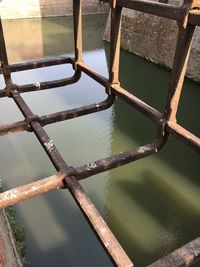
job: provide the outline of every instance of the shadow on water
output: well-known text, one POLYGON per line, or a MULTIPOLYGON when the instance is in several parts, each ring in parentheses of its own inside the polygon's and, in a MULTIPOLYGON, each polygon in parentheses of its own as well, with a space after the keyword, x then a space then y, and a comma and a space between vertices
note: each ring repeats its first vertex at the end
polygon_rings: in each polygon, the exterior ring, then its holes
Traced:
MULTIPOLYGON (((29 253, 31 253, 31 259, 30 266, 92 266, 112 266, 111 262, 96 239, 95 236, 75 203, 67 190, 61 192, 55 191, 44 195, 34 200, 30 200, 22 204, 18 213, 21 218, 22 216, 23 207, 26 211, 26 216, 30 216, 30 219, 36 223, 35 227, 31 223, 26 224, 26 219, 24 225, 28 236, 27 243, 27 247, 31 241, 31 252, 27 251, 27 258, 29 258, 29 253), (46 223, 46 229, 40 229, 40 225, 46 223), (50 217, 48 217, 46 212, 49 208, 50 217), (42 209, 46 204, 44 212, 42 215, 42 209), (40 206, 40 212, 37 208, 37 205, 40 206), (41 235, 43 239, 41 242, 41 235)), ((98 203, 98 200, 94 198, 94 202, 98 203)))
MULTIPOLYGON (((169 143, 156 155, 81 182, 89 194, 132 259, 136 262, 137 266, 144 266, 186 242, 199 235, 199 204, 200 200, 199 167, 198 155, 171 137, 169 143)), ((56 191, 16 206, 19 216, 25 226, 27 234, 27 253, 32 266, 110 266, 110 262, 104 254, 68 193, 56 191)), ((127 105, 118 99, 113 109, 101 113, 46 127, 47 131, 55 143, 65 160, 75 167, 95 159, 99 159, 152 141, 155 134, 154 125, 127 105)), ((62 53, 72 53, 72 23, 71 18, 55 18, 42 20, 14 22, 19 37, 14 43, 13 34, 7 37, 11 60, 18 61, 35 57, 54 55, 62 53), (20 34, 24 29, 24 37, 20 34), (25 39, 27 43, 21 42, 25 39)), ((55 172, 41 148, 31 134, 22 133, 1 139, 1 147, 4 154, 0 153, 1 165, 1 175, 6 178, 6 188, 32 181, 33 177, 42 177, 47 176, 55 172), (12 168, 9 167, 12 158, 12 168)), ((169 73, 156 66, 122 50, 121 52, 120 77, 122 86, 162 111, 164 107, 169 79, 169 73)), ((72 92, 61 88, 44 92, 25 94, 23 96, 34 111, 41 113, 61 110, 69 108, 105 97, 105 92, 84 75, 79 84, 70 86, 72 92)), ((105 16, 90 16, 84 18, 84 27, 85 58, 87 63, 95 66, 103 75, 107 75, 106 63, 103 50, 98 50, 103 47, 101 37, 105 23, 105 16)), ((197 99, 199 95, 199 85, 186 81, 179 111, 179 120, 190 129, 198 134, 199 130, 198 118, 199 110, 197 99)), ((49 69, 45 74, 43 70, 26 75, 30 78, 53 77, 65 73, 63 68, 53 71, 49 69)), ((10 111, 14 112, 14 121, 18 116, 13 108, 6 111, 7 101, 1 100, 2 105, 7 115, 6 120, 10 115, 10 111)), ((6 22, 7 32, 14 26, 11 22, 6 22)))
MULTIPOLYGON (((122 86, 135 95, 154 107, 163 112, 167 95, 167 91, 170 78, 170 72, 163 69, 122 49, 121 51, 120 68, 120 81, 122 86)), ((154 124, 136 111, 135 111, 128 105, 119 100, 115 106, 115 127, 125 135, 131 138, 138 144, 144 144, 152 141, 156 133, 154 124), (127 117, 132 122, 127 124, 127 117)), ((199 158, 198 154, 194 152, 171 136, 168 144, 159 153, 158 157, 180 172, 182 172, 190 177, 199 184, 198 178, 200 169, 198 162, 199 158), (187 168, 189 164, 192 168, 187 168)), ((185 127, 194 134, 199 136, 200 132, 200 125, 198 122, 200 111, 199 99, 200 91, 200 85, 186 78, 184 85, 183 92, 181 97, 177 120, 179 124, 185 127)), ((108 57, 108 44, 105 42, 106 53, 108 57)), ((113 145, 114 151, 117 146, 113 145)))
MULTIPOLYGON (((18 217, 25 227, 26 235, 27 258, 31 266, 112 266, 100 245, 72 199, 67 192, 60 192, 56 191, 17 205, 18 217)), ((49 56, 65 53, 73 53, 72 39, 71 18, 64 18, 22 21, 4 22, 4 27, 7 34, 7 41, 10 61, 20 61, 38 57, 49 56), (11 33, 14 27, 21 38, 14 40, 11 33), (66 22, 69 27, 64 27, 66 22), (22 39, 20 32, 24 34, 22 39), (29 32, 27 27, 26 22, 29 26, 29 32), (32 35, 34 28, 35 36, 32 35)), ((112 110, 110 110, 70 121, 48 126, 47 131, 59 149, 62 155, 69 164, 79 165, 92 161, 95 157, 100 158, 108 156, 110 152, 110 139, 112 124, 112 110)), ((3 137, 1 141, 1 147, 5 153, 0 155, 4 166, 1 165, 1 174, 4 179, 6 189, 33 181, 33 177, 42 178, 55 172, 48 159, 33 134, 20 133, 15 135, 3 137), (14 157, 11 169, 8 159, 14 157)), ((84 104, 98 101, 105 97, 105 92, 84 75, 79 84, 70 86, 71 90, 64 88, 27 94, 23 94, 24 98, 34 112, 41 114, 67 109, 84 104), (87 98, 84 92, 87 90, 89 94, 87 98), (74 99, 71 94, 75 95, 74 99)), ((94 57, 100 59, 101 65, 96 67, 105 74, 107 70, 105 64, 105 57, 102 47, 102 42, 98 34, 102 34, 106 20, 106 16, 90 16, 84 18, 84 34, 87 44, 84 51, 86 61, 94 63, 94 57)), ((104 208, 107 174, 103 174, 81 183, 102 214, 104 214, 104 208)), ((56 78, 66 73, 62 67, 54 71, 50 68, 34 71, 14 75, 15 83, 27 83, 33 80, 56 78)), ((15 110, 13 102, 6 117, 1 117, 1 122, 9 120, 23 119, 15 110)), ((1 99, 2 108, 7 108, 7 100, 1 99)))
MULTIPOLYGON (((172 137, 170 137, 169 142, 158 154, 110 172, 111 177, 109 180, 106 207, 106 215, 110 226, 119 239, 136 266, 144 266, 169 253, 198 236, 199 236, 200 210, 198 204, 200 201, 200 188, 199 175, 200 171, 199 160, 199 155, 172 137)), ((121 50, 120 67, 120 81, 122 86, 135 95, 162 112, 164 108, 170 76, 169 72, 128 52, 121 50)), ((145 144, 151 142, 155 136, 155 126, 140 114, 125 103, 118 99, 114 107, 114 114, 112 142, 112 154, 145 144)), ((197 98, 200 93, 198 84, 186 79, 178 113, 178 121, 198 136, 200 131, 198 120, 200 108, 197 98)), ((105 42, 106 53, 108 59, 108 46, 105 42)))

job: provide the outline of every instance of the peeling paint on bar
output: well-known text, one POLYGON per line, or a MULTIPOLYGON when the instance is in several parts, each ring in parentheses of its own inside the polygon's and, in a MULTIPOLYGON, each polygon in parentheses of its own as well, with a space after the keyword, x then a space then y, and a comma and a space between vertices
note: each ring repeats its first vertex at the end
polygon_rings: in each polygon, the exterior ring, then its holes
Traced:
MULTIPOLYGON (((82 62, 82 31, 81 0, 74 0, 73 5, 74 11, 74 25, 75 59, 71 58, 60 57, 56 59, 45 59, 33 62, 15 64, 9 65, 7 58, 5 43, 1 21, 0 22, 0 59, 2 63, 2 69, 0 70, 3 74, 6 85, 6 90, 0 90, 0 97, 11 97, 14 101, 24 116, 26 120, 6 125, 0 125, 0 135, 24 130, 34 132, 56 169, 58 173, 54 175, 29 184, 27 184, 0 194, 0 209, 15 204, 51 190, 67 187, 80 209, 115 266, 122 267, 133 267, 134 265, 98 212, 94 205, 85 193, 78 180, 84 179, 96 174, 110 170, 157 153, 167 143, 169 134, 173 134, 178 139, 199 153, 200 151, 200 139, 181 126, 176 121, 176 115, 183 82, 188 61, 193 33, 195 28, 195 23, 200 26, 200 13, 195 13, 195 17, 190 14, 191 8, 200 7, 200 1, 188 0, 184 0, 184 5, 175 9, 165 4, 142 0, 102 0, 102 2, 109 2, 111 9, 111 35, 109 79, 104 77, 92 70, 82 62), (130 93, 119 85, 119 65, 120 35, 121 15, 122 7, 125 7, 177 20, 179 27, 179 33, 177 39, 177 47, 175 55, 174 65, 170 81, 168 97, 164 113, 160 112, 130 93), (45 131, 43 126, 48 124, 81 116, 106 109, 112 106, 117 95, 127 103, 152 121, 156 125, 157 133, 156 137, 151 143, 141 147, 133 148, 127 151, 74 168, 67 165, 54 144, 45 131), (67 111, 59 112, 44 116, 38 116, 33 113, 21 96, 22 92, 36 91, 36 88, 43 90, 71 84, 76 82, 80 79, 82 71, 103 86, 108 95, 107 99, 101 102, 67 111), (72 77, 59 80, 43 82, 19 86, 13 84, 11 74, 13 72, 36 68, 51 66, 65 63, 69 63, 76 69, 72 77), (179 14, 183 14, 180 21, 179 14), (189 23, 193 20, 193 24, 189 23)), ((187 252, 192 254, 190 264, 199 257, 199 244, 196 250, 187 252)), ((176 267, 184 266, 179 264, 176 267)), ((188 259, 186 256, 185 264, 188 259)))

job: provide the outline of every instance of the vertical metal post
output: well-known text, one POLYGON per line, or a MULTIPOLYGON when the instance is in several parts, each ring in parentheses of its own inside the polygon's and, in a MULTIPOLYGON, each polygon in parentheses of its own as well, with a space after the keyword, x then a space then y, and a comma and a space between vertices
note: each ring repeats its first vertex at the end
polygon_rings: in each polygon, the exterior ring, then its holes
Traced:
POLYGON ((190 52, 191 48, 193 34, 196 27, 188 24, 188 19, 189 11, 194 1, 189 0, 185 0, 182 7, 181 14, 182 18, 179 24, 179 29, 175 54, 174 62, 173 66, 171 79, 169 87, 169 91, 168 98, 165 110, 164 117, 166 119, 169 121, 176 121, 176 117, 180 96, 182 91, 183 83, 187 67, 190 52))
POLYGON ((76 62, 80 62, 83 60, 82 51, 82 0, 73 0, 73 11, 74 29, 74 38, 75 56, 75 60, 76 62))
POLYGON ((11 75, 9 67, 7 55, 5 42, 3 30, 2 21, 0 16, 0 57, 1 67, 3 70, 3 74, 6 85, 12 84, 11 83, 11 75))
POLYGON ((120 46, 121 26, 121 21, 122 7, 121 7, 116 4, 116 0, 112 0, 111 3, 111 23, 110 42, 110 57, 109 76, 109 80, 110 84, 119 84, 119 69, 120 51, 120 46))

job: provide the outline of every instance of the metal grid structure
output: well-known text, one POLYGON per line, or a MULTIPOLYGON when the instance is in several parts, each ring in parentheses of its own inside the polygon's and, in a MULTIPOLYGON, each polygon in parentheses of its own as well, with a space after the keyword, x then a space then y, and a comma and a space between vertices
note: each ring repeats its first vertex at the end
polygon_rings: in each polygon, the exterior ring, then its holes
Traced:
MULTIPOLYGON (((125 252, 81 186, 79 180, 120 166, 143 158, 158 152, 166 143, 169 135, 172 135, 198 153, 200 152, 200 139, 177 123, 176 116, 191 47, 192 38, 196 26, 200 26, 200 0, 185 0, 182 6, 178 7, 159 2, 140 0, 100 0, 110 4, 111 22, 110 62, 109 69, 109 80, 92 70, 83 62, 82 51, 82 23, 81 0, 73 0, 74 32, 75 58, 63 57, 52 58, 16 64, 9 64, 3 32, 2 23, 0 23, 0 58, 1 62, 0 71, 4 78, 6 87, 0 91, 0 97, 7 97, 12 98, 24 116, 25 120, 0 126, 0 136, 21 131, 33 131, 58 172, 49 177, 7 191, 0 194, 0 208, 4 208, 57 188, 67 188, 76 202, 94 232, 115 266, 129 267, 134 265, 125 252), (175 54, 165 111, 161 113, 124 89, 120 86, 119 79, 120 37, 121 25, 121 14, 124 7, 177 21, 179 29, 175 54), (117 95, 122 99, 156 124, 157 134, 152 143, 103 159, 78 167, 72 167, 67 165, 52 141, 43 128, 45 125, 104 110, 112 106, 117 95), (43 90, 68 85, 76 82, 80 79, 82 71, 104 87, 108 98, 101 102, 73 109, 42 116, 34 115, 20 94, 25 92, 43 90), (71 64, 74 71, 74 76, 65 79, 22 85, 13 84, 11 73, 14 72, 56 65, 60 64, 71 64)), ((187 245, 164 258, 151 265, 151 267, 162 266, 188 266, 200 257, 200 238, 197 238, 187 245)))

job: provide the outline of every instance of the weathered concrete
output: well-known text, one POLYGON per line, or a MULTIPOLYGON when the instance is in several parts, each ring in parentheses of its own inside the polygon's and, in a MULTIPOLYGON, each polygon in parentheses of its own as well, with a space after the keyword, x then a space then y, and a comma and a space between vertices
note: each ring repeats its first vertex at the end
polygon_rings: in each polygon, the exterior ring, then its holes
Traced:
MULTIPOLYGON (((3 0, 0 4, 0 13, 2 18, 5 19, 27 18, 34 17, 38 17, 63 16, 72 14, 72 5, 73 1, 71 0, 18 0, 12 1, 14 0, 3 0)), ((108 5, 100 3, 98 0, 83 0, 83 14, 90 14, 108 12, 108 5)))
MULTIPOLYGON (((146 14, 132 10, 124 9, 123 13, 122 22, 122 28, 121 45, 123 48, 148 59, 158 64, 171 68, 173 63, 173 59, 175 50, 177 34, 178 30, 176 22, 163 18, 146 14)), ((187 72, 187 76, 195 80, 200 82, 200 29, 197 27, 194 38, 187 72)), ((109 41, 109 31, 110 33, 109 19, 107 25, 104 35, 104 39, 109 41)), ((168 3, 170 4, 179 5, 184 1, 180 0, 170 0, 168 3)))
POLYGON ((23 266, 20 258, 18 254, 15 246, 15 242, 14 238, 12 234, 12 231, 9 224, 5 214, 5 212, 4 210, 0 210, 0 267, 21 267, 23 266))

